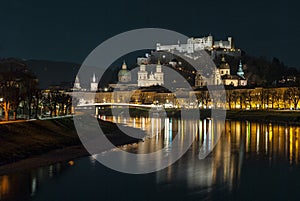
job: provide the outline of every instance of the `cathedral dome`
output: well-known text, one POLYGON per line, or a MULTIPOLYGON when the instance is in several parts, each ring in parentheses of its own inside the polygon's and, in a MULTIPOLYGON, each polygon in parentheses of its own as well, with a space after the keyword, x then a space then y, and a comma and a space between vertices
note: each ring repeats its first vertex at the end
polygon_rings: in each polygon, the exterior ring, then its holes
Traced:
POLYGON ((128 75, 129 71, 124 69, 122 69, 118 72, 118 76, 124 76, 128 75))
POLYGON ((121 82, 126 83, 131 81, 131 73, 128 69, 127 71, 127 66, 124 60, 122 67, 122 68, 118 73, 118 78, 119 82, 121 82))
POLYGON ((225 58, 223 55, 221 62, 222 60, 222 62, 219 67, 219 69, 230 69, 230 65, 226 62, 225 58))
POLYGON ((227 63, 222 63, 219 67, 219 69, 230 69, 230 65, 227 63))

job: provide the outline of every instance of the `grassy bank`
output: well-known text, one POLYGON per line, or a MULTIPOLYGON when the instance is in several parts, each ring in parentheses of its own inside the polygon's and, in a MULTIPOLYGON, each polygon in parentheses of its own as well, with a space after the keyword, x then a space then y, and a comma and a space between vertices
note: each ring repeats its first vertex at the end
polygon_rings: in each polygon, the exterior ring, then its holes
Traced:
MULTIPOLYGON (((77 145, 81 145, 81 142, 77 134, 74 125, 73 120, 70 116, 69 118, 64 118, 45 120, 40 120, 16 123, 4 124, 0 124, 0 165, 14 162, 23 159, 43 154, 52 150, 61 149, 77 145)), ((117 127, 117 125, 109 122, 99 121, 100 126, 110 141, 116 145, 131 143, 137 141, 137 139, 128 136, 121 132, 117 127)), ((132 129, 134 133, 134 128, 132 128, 132 129)))

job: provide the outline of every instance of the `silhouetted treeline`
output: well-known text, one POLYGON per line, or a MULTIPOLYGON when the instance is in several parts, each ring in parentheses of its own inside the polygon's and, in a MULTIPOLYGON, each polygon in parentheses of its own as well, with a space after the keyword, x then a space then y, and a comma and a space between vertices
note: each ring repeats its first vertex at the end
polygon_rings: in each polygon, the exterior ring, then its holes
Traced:
MULTIPOLYGON (((255 57, 245 54, 240 57, 241 58, 235 57, 225 56, 226 61, 230 64, 231 70, 231 74, 236 74, 239 65, 240 59, 242 62, 244 71, 249 84, 261 86, 271 86, 274 82, 279 80, 283 77, 290 76, 295 76, 295 77, 299 76, 299 71, 295 68, 286 66, 284 63, 277 58, 274 57, 271 61, 265 57, 255 57)), ((218 66, 221 59, 219 56, 215 61, 218 66)))
POLYGON ((71 105, 72 101, 71 96, 64 93, 58 90, 41 90, 39 87, 38 79, 29 69, 25 62, 12 58, 0 60, 0 115, 3 119, 7 121, 11 119, 24 118, 37 118, 49 112, 49 116, 65 115, 71 113, 71 105))

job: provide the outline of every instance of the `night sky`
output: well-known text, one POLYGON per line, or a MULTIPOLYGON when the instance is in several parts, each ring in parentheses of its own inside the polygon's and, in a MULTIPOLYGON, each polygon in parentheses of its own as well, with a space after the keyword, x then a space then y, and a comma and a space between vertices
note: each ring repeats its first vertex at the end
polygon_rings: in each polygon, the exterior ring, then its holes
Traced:
POLYGON ((0 34, 0 57, 15 57, 25 59, 44 59, 56 61, 65 61, 81 63, 90 52, 103 41, 119 33, 133 29, 153 27, 170 29, 191 36, 204 36, 211 33, 216 40, 227 39, 227 36, 233 36, 236 46, 255 56, 277 57, 289 66, 300 68, 299 47, 300 43, 299 8, 296 1, 278 0, 249 0, 245 1, 229 0, 212 0, 203 1, 199 0, 189 1, 139 1, 135 0, 85 1, 66 1, 62 3, 56 0, 47 1, 27 0, 9 0, 1 3, 0 10, 1 29, 0 34))

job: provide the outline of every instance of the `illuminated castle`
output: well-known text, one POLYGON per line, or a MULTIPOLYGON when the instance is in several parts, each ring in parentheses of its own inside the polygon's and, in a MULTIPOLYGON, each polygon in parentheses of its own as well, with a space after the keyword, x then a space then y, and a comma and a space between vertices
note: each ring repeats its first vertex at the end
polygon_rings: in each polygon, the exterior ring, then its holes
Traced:
POLYGON ((184 53, 193 53, 200 50, 210 50, 217 49, 234 50, 234 46, 232 37, 228 37, 226 42, 221 40, 219 41, 214 41, 213 36, 209 35, 210 36, 199 38, 189 38, 185 44, 181 44, 178 40, 178 44, 174 45, 162 45, 159 43, 156 44, 156 50, 159 51, 173 51, 175 50, 184 53))

